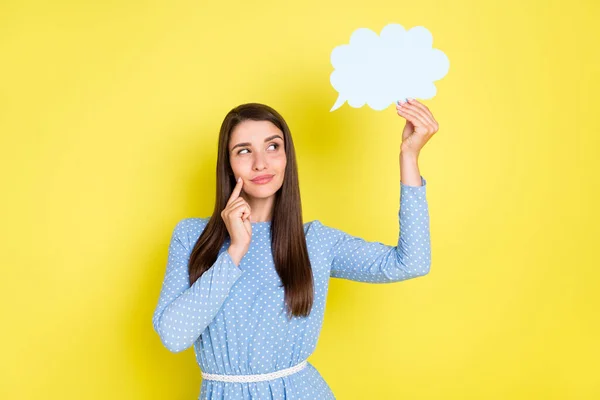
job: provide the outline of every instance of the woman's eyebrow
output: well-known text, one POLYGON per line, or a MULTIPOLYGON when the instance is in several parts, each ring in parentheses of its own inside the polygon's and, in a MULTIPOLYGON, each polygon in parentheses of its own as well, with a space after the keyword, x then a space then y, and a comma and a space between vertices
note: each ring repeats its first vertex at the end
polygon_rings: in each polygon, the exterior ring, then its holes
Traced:
MULTIPOLYGON (((243 142, 245 143, 239 143, 233 146, 230 151, 232 151, 237 147, 247 146, 251 146, 251 143, 247 142, 243 142)), ((279 135, 275 135, 265 138, 264 142, 267 142, 276 138, 283 140, 283 138, 279 135)))

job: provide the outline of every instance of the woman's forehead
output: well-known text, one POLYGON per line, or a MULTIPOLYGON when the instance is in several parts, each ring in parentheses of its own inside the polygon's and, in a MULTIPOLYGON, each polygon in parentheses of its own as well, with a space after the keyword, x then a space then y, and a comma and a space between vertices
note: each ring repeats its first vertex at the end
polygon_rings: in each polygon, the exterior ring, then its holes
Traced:
POLYGON ((247 120, 240 123, 236 126, 231 134, 230 140, 243 141, 253 142, 252 141, 262 142, 267 137, 278 134, 283 137, 281 130, 277 128, 274 124, 269 121, 261 121, 247 120))

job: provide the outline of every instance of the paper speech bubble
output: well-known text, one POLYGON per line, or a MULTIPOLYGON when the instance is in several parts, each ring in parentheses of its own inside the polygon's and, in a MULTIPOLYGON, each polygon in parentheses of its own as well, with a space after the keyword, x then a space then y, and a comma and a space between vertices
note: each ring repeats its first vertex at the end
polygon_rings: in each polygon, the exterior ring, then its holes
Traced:
POLYGON ((447 74, 449 67, 449 60, 442 51, 432 48, 433 39, 431 33, 423 26, 416 26, 407 31, 401 24, 388 24, 381 31, 379 36, 373 31, 367 28, 359 28, 352 33, 349 43, 335 47, 331 53, 331 60, 334 70, 330 76, 330 82, 339 95, 335 103, 330 111, 334 111, 347 101, 350 107, 361 108, 365 103, 373 109, 379 111, 386 109, 389 105, 407 97, 426 99, 434 97, 436 93, 436 88, 433 82, 442 78, 447 74))

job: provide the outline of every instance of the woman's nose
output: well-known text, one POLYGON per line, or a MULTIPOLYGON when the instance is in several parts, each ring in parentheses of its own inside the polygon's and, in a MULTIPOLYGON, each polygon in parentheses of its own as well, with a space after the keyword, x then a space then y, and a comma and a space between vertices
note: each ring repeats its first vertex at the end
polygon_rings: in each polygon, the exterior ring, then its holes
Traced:
POLYGON ((257 169, 265 168, 266 164, 265 156, 261 154, 257 154, 254 160, 254 168, 257 169))

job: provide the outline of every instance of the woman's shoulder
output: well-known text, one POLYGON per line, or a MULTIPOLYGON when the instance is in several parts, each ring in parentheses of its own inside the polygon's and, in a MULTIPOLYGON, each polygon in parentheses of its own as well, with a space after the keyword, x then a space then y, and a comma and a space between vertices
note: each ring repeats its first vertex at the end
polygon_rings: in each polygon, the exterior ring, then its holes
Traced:
POLYGON ((344 237, 349 235, 343 230, 323 222, 317 219, 318 220, 311 221, 309 231, 311 230, 315 232, 315 236, 322 242, 328 242, 335 243, 344 237))
POLYGON ((322 240, 330 236, 331 236, 332 231, 335 231, 335 229, 327 225, 320 220, 319 219, 315 219, 304 224, 305 229, 306 237, 312 236, 313 238, 318 240, 322 240))
POLYGON ((207 224, 210 218, 211 217, 187 217, 178 221, 176 225, 176 230, 179 232, 193 232, 198 230, 198 229, 202 230, 207 224))
POLYGON ((326 230, 331 228, 325 224, 320 220, 319 219, 315 219, 315 220, 305 223, 305 226, 307 226, 311 229, 316 230, 326 230))
POLYGON ((210 218, 211 217, 186 217, 178 221, 174 229, 174 235, 183 243, 190 248, 192 248, 188 246, 193 246, 196 242, 206 226, 210 218))

